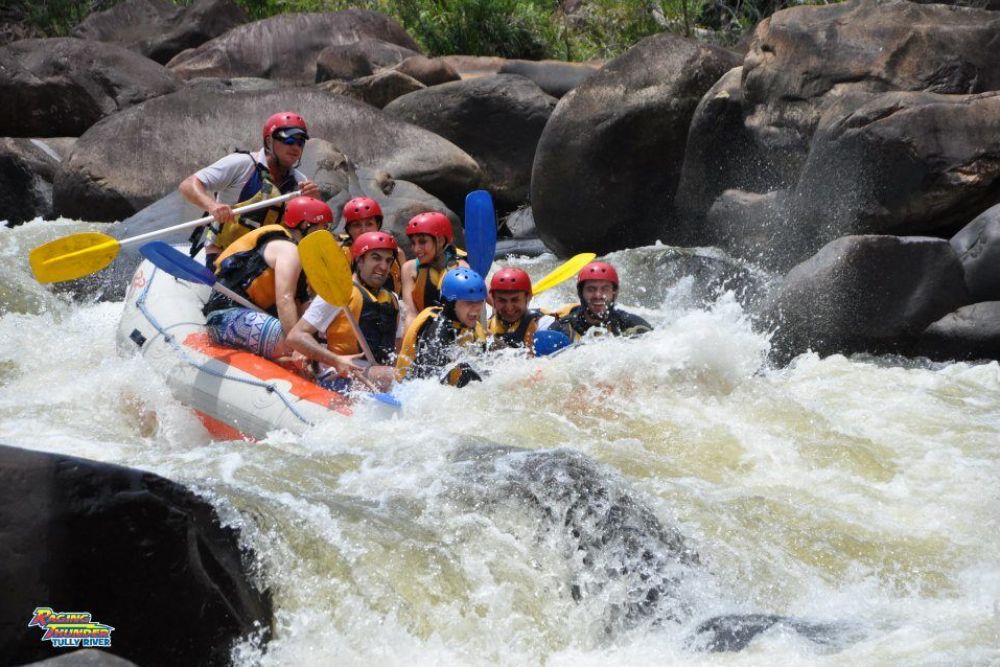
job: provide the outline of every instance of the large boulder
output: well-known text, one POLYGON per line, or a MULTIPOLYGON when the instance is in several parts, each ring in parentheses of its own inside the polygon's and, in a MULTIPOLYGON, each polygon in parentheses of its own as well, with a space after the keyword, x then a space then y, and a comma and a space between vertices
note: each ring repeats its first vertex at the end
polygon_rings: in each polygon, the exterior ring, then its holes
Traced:
POLYGON ((112 626, 110 653, 144 665, 228 665, 233 642, 257 631, 266 637, 272 624, 272 600, 252 582, 250 556, 241 550, 237 530, 222 526, 213 506, 183 487, 151 473, 72 457, 0 446, 0 555, 4 564, 0 579, 0 651, 6 664, 21 664, 53 656, 53 648, 41 639, 44 629, 28 626, 37 607, 50 607, 56 612, 91 612, 93 622, 112 626))
POLYGON ((432 86, 450 82, 460 80, 459 74, 443 58, 429 58, 422 55, 414 55, 393 66, 394 70, 418 80, 425 86, 432 86))
POLYGON ((421 54, 412 49, 378 39, 365 38, 356 42, 332 45, 320 52, 316 65, 316 82, 331 80, 349 80, 371 75, 380 68, 396 65, 413 56, 421 54))
MULTIPOLYGON (((52 185, 56 171, 64 156, 61 152, 67 141, 17 138, 0 138, 0 221, 6 221, 8 225, 16 225, 38 217, 53 218, 52 199, 52 185)), ((70 144, 75 140, 69 139, 70 144)))
POLYGON ((329 13, 297 13, 283 14, 236 27, 225 34, 178 55, 167 65, 182 78, 187 79, 201 76, 230 77, 250 76, 311 83, 316 81, 316 65, 319 54, 328 47, 356 42, 366 37, 398 45, 418 53, 419 47, 398 23, 381 13, 357 9, 329 13))
POLYGON ((106 116, 149 99, 175 91, 179 85, 175 76, 162 66, 136 53, 114 45, 71 38, 23 39, 0 49, 0 136, 21 137, 79 137, 91 126, 106 116))
POLYGON ((787 170, 781 186, 792 182, 806 156, 813 133, 829 103, 851 92, 925 91, 946 94, 969 94, 1000 89, 1000 52, 994 46, 1000 18, 993 12, 933 4, 921 5, 903 0, 853 1, 816 6, 800 6, 777 12, 758 24, 751 47, 744 61, 743 88, 747 127, 768 154, 775 168, 787 170))
POLYGON ((961 361, 985 359, 1000 360, 1000 301, 990 301, 965 306, 933 323, 920 335, 916 348, 916 353, 941 361, 956 360, 961 361))
POLYGON ((247 21, 247 13, 233 0, 199 0, 187 6, 180 6, 168 0, 126 0, 106 10, 92 13, 73 29, 69 35, 82 39, 109 42, 137 52, 163 65, 183 50, 195 47, 247 21))
POLYGON ((516 74, 530 79, 549 95, 560 98, 585 81, 602 67, 602 63, 575 63, 551 60, 535 61, 512 59, 504 62, 499 69, 499 74, 516 74))
POLYGON ((921 332, 934 321, 970 302, 958 258, 947 241, 935 238, 864 235, 840 238, 824 246, 818 253, 789 272, 770 310, 770 319, 778 328, 774 340, 778 355, 787 357, 809 349, 825 354, 866 351, 906 351, 921 332))
POLYGON ((391 69, 382 69, 373 74, 349 80, 328 80, 316 85, 320 90, 339 95, 350 97, 375 107, 381 109, 400 97, 425 88, 421 82, 401 72, 391 69))
POLYGON ((996 205, 981 214, 951 238, 951 244, 963 265, 966 284, 974 301, 1000 301, 1000 205, 996 205))
POLYGON ((460 206, 465 194, 479 184, 480 170, 472 158, 451 143, 427 131, 392 118, 365 104, 311 88, 281 88, 269 90, 234 90, 219 82, 206 82, 154 100, 104 120, 81 137, 72 154, 55 177, 54 205, 60 214, 81 219, 101 221, 122 220, 176 188, 181 179, 237 148, 256 149, 261 143, 260 126, 273 110, 295 109, 307 119, 311 136, 328 140, 358 165, 384 170, 396 178, 413 182, 453 207, 460 206))
POLYGON ((589 251, 600 253, 670 239, 665 221, 669 220, 682 165, 689 124, 699 101, 721 76, 738 64, 737 56, 725 50, 700 44, 666 32, 645 39, 611 62, 560 100, 538 142, 532 173, 531 202, 539 234, 546 245, 565 255, 589 251))
POLYGON ((556 100, 542 91, 535 83, 523 77, 512 75, 498 75, 448 83, 413 92, 396 99, 384 108, 386 113, 435 133, 454 143, 474 158, 483 170, 482 186, 492 193, 499 210, 511 210, 528 200, 531 168, 538 140, 556 104, 556 100))

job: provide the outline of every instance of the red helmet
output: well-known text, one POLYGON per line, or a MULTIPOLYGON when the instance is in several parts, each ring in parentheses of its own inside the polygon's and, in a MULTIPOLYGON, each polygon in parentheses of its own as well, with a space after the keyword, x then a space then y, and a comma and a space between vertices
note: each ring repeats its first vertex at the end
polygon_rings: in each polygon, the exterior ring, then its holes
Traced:
POLYGON ((391 234, 380 232, 367 232, 361 235, 352 243, 351 250, 353 260, 355 261, 367 252, 378 249, 386 249, 395 252, 398 246, 393 236, 391 234))
POLYGON ((526 292, 529 296, 532 295, 532 287, 530 278, 526 272, 520 269, 514 268, 504 268, 494 274, 490 283, 490 292, 499 291, 521 291, 526 292))
POLYGON ((374 217, 376 218, 380 228, 382 223, 383 213, 378 203, 373 199, 366 197, 357 197, 350 200, 344 205, 342 214, 346 225, 356 221, 363 220, 374 217))
POLYGON ((333 213, 329 206, 323 201, 307 196, 299 196, 292 199, 286 204, 283 219, 285 226, 292 228, 297 228, 303 223, 310 225, 322 224, 327 226, 332 223, 333 213))
POLYGON ((586 265, 580 272, 577 277, 577 282, 578 286, 587 281, 592 280, 606 280, 612 282, 615 288, 619 289, 619 277, 614 267, 608 263, 600 261, 595 261, 586 265))
POLYGON ((453 243, 453 232, 451 222, 445 214, 434 211, 419 214, 411 219, 406 226, 405 232, 407 236, 412 236, 418 234, 426 234, 435 237, 445 237, 448 243, 453 243))
POLYGON ((263 140, 266 146, 266 142, 277 130, 291 129, 300 130, 297 132, 290 132, 289 135, 298 134, 302 135, 307 139, 309 138, 306 124, 303 118, 295 112, 279 112, 269 117, 263 125, 263 140))

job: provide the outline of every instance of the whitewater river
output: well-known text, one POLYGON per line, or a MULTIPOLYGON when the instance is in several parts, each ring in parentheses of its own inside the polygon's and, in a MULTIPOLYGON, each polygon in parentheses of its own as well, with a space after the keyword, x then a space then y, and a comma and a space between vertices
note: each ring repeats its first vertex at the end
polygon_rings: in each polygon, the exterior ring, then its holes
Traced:
MULTIPOLYGON (((402 388, 403 413, 389 422, 334 416, 300 436, 276 432, 263 443, 212 442, 195 417, 174 399, 141 359, 119 357, 114 340, 121 303, 74 303, 31 280, 26 251, 43 241, 85 226, 63 221, 0 230, 0 443, 141 467, 189 485, 208 497, 258 554, 261 579, 274 591, 277 636, 263 653, 249 641, 236 649, 236 664, 295 665, 778 665, 1000 665, 1000 368, 990 364, 934 364, 885 359, 801 356, 785 369, 766 365, 769 337, 755 330, 734 294, 722 292, 707 303, 693 301, 694 278, 666 288, 649 277, 649 258, 670 249, 640 249, 613 255, 628 285, 620 301, 656 324, 657 331, 638 340, 601 342, 547 360, 500 359, 486 382, 458 390, 423 381, 402 388), (786 629, 771 630, 738 654, 695 651, 689 639, 700 622, 715 615, 772 612, 837 629, 819 643, 786 629), (701 558, 665 577, 655 540, 610 534, 595 520, 611 495, 666 531, 675 529, 701 558), (477 468, 462 453, 485 441, 553 453, 496 455, 495 464, 477 468), (553 461, 555 475, 542 482, 517 480, 535 460, 553 461), (662 597, 630 615, 652 583, 667 581, 662 597), (595 477, 583 491, 569 473, 581 469, 595 477)), ((521 262, 536 279, 556 265, 553 257, 521 262)), ((544 294, 540 306, 572 300, 571 284, 544 294)))

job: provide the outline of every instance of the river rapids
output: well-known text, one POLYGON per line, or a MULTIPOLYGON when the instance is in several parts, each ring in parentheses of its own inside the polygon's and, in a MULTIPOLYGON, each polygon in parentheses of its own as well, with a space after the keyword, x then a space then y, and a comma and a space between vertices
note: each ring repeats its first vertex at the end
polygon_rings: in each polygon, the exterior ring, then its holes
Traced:
MULTIPOLYGON (((657 330, 636 340, 602 340, 541 361, 504 355, 484 363, 491 376, 460 390, 420 380, 397 390, 404 407, 398 417, 379 421, 362 409, 351 418, 334 414, 301 436, 277 431, 260 443, 212 441, 192 412, 173 398, 162 381, 141 359, 120 357, 114 343, 121 302, 76 301, 31 279, 27 251, 47 240, 92 226, 61 220, 0 231, 0 443, 147 469, 190 486, 211 501, 257 555, 257 578, 275 595, 275 636, 264 647, 252 638, 233 648, 235 665, 775 665, 1000 665, 1000 368, 997 363, 939 364, 898 358, 801 355, 783 369, 768 365, 769 334, 756 329, 740 295, 723 287, 704 300, 695 274, 662 286, 648 270, 652 258, 679 251, 661 246, 614 253, 624 286, 619 305, 652 321, 657 330), (709 652, 696 631, 707 618, 771 613, 830 630, 815 638, 779 623, 738 652, 709 652)), ((571 281, 538 297, 534 306, 556 306, 575 299, 571 281)), ((537 279, 558 264, 552 256, 515 261, 537 279)))

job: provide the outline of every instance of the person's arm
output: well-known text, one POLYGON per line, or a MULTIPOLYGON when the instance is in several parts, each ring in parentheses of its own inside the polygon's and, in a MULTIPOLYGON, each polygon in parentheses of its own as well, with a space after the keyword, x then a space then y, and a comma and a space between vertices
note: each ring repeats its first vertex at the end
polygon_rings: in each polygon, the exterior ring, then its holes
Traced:
POLYGON ((274 269, 275 277, 275 294, 278 317, 286 336, 290 333, 299 319, 298 303, 296 299, 296 293, 301 269, 301 265, 296 245, 290 241, 278 240, 268 243, 264 250, 264 256, 266 263, 274 269))
POLYGON ((416 259, 407 261, 403 264, 401 272, 402 276, 402 296, 405 308, 405 322, 407 327, 418 315, 413 298, 413 292, 416 280, 416 259))
POLYGON ((344 374, 361 369, 352 362, 358 355, 346 356, 335 354, 314 337, 319 330, 303 317, 297 322, 288 335, 287 342, 290 347, 307 358, 334 367, 339 374, 344 374))

